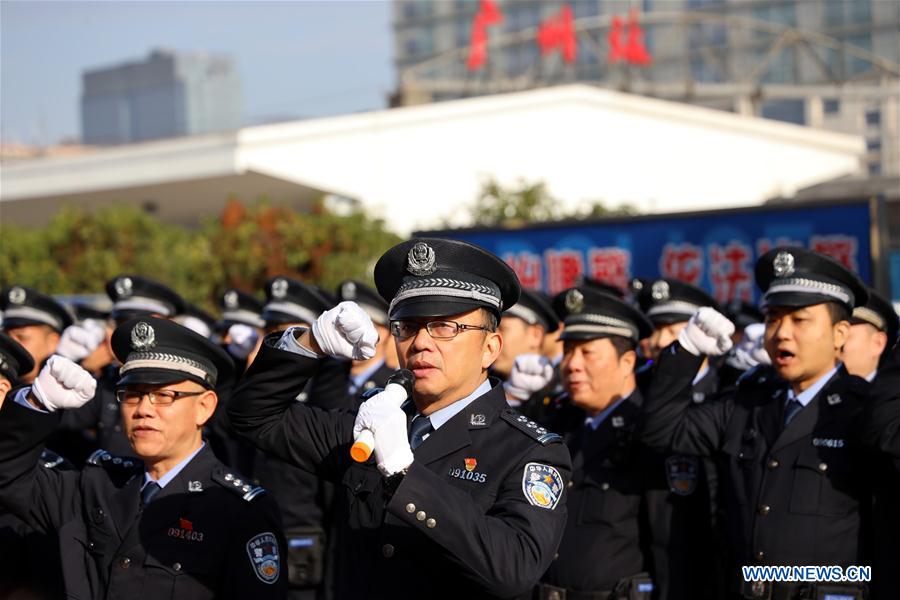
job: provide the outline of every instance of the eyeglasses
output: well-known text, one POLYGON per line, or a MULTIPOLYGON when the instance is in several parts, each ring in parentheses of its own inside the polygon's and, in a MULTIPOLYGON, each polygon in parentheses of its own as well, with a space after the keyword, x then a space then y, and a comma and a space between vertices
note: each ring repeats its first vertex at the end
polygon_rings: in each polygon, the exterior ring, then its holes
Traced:
POLYGON ((166 390, 144 391, 125 388, 123 389, 117 389, 115 394, 118 402, 123 404, 136 405, 146 396, 152 405, 171 405, 176 400, 186 397, 199 395, 205 393, 205 391, 192 392, 186 391, 166 390))
POLYGON ((452 321, 442 320, 438 320, 430 321, 424 324, 419 322, 406 320, 398 320, 390 322, 391 330, 391 334, 398 339, 406 339, 417 335, 421 328, 424 326, 431 337, 440 340, 446 340, 455 338, 460 331, 473 330, 478 330, 489 331, 488 327, 463 324, 452 321))

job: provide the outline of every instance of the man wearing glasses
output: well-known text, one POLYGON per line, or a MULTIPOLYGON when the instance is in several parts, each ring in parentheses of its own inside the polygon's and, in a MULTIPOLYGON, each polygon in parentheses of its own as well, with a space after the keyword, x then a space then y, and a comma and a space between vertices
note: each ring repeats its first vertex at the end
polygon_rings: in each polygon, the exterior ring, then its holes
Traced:
POLYGON ((140 317, 118 326, 112 337, 112 350, 122 364, 115 394, 121 408, 124 429, 137 458, 122 458, 99 449, 81 472, 40 469, 35 466, 45 439, 56 428, 63 410, 79 408, 91 399, 97 387, 93 377, 70 360, 53 355, 30 388, 23 388, 0 410, 0 502, 40 532, 58 532, 67 598, 284 598, 283 546, 278 509, 262 488, 251 486, 217 460, 200 434, 203 426, 213 413, 218 399, 217 391, 233 384, 233 361, 219 346, 179 324, 155 317, 140 317))
POLYGON ((233 426, 260 447, 340 485, 338 556, 333 581, 336 598, 475 598, 512 597, 528 592, 553 559, 566 521, 566 487, 570 471, 569 453, 559 438, 508 407, 502 386, 486 372, 501 352, 502 338, 496 331, 500 312, 516 303, 521 289, 514 273, 497 257, 465 242, 420 238, 399 244, 385 253, 375 266, 375 282, 381 296, 390 303, 389 316, 401 367, 415 375, 412 400, 401 406, 388 390, 363 402, 357 415, 324 411, 292 401, 316 368, 319 355, 361 359, 371 357, 377 337, 370 320, 358 306, 347 301, 320 316, 309 330, 297 328, 268 338, 228 408, 233 426), (374 456, 362 464, 349 457, 355 433, 365 429, 374 433, 374 456))

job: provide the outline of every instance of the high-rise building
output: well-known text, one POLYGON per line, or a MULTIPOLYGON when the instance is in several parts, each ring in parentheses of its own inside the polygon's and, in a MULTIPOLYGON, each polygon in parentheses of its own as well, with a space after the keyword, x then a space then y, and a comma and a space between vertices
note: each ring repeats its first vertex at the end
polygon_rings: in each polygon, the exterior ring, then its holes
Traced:
POLYGON ((865 136, 868 151, 866 160, 870 174, 900 174, 900 2, 877 0, 563 0, 458 0, 439 2, 428 0, 394 0, 395 57, 399 82, 395 103, 410 105, 577 81, 730 111, 865 136), (647 60, 628 60, 628 49, 645 51, 647 60), (479 51, 472 32, 480 28, 486 42, 479 51), (563 49, 567 39, 574 45, 567 57, 563 49), (484 56, 472 62, 472 53, 481 51, 484 56))
POLYGON ((240 82, 231 58, 200 53, 179 53, 163 50, 153 50, 146 60, 86 71, 82 75, 81 117, 83 142, 87 144, 107 145, 238 129, 241 124, 241 97, 240 82))

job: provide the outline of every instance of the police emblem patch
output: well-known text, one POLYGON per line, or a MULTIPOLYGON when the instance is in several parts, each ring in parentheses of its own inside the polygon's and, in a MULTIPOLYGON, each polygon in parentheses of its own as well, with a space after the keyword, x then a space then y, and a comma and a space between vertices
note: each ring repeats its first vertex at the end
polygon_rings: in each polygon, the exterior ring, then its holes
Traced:
POLYGON ((699 472, 699 463, 696 457, 677 455, 666 458, 665 465, 667 481, 670 491, 682 496, 687 496, 693 493, 696 489, 699 472))
POLYGON ((257 577, 265 583, 272 584, 278 581, 280 570, 280 555, 276 536, 269 531, 255 536, 247 542, 246 547, 251 565, 257 577))
POLYGON ((132 328, 131 335, 131 342, 132 348, 139 350, 143 350, 151 348, 155 345, 155 331, 147 322, 139 322, 132 328))
POLYGON ((271 285, 271 293, 273 297, 278 298, 282 298, 286 296, 288 287, 288 282, 283 279, 276 279, 271 285))
POLYGON ((654 282, 651 288, 651 295, 654 301, 664 301, 669 299, 670 295, 670 288, 668 282, 662 280, 654 282))
POLYGON ((236 309, 238 306, 238 297, 237 292, 233 290, 230 290, 224 294, 224 303, 227 308, 232 309, 236 309))
POLYGON ((131 295, 133 290, 133 284, 132 280, 128 277, 121 277, 115 281, 114 287, 117 294, 121 297, 127 297, 131 295))
POLYGON ((8 293, 8 298, 11 303, 16 304, 21 304, 25 302, 26 296, 26 292, 23 288, 19 287, 13 287, 8 293))
POLYGON ((578 289, 572 289, 566 294, 565 303, 566 308, 569 312, 577 314, 581 313, 584 307, 584 296, 578 289))
POLYGON ((794 264, 794 259, 793 255, 787 252, 779 252, 773 260, 773 270, 776 277, 786 277, 792 275, 795 269, 794 264))
POLYGON ((436 269, 435 262, 435 254, 433 249, 427 244, 423 242, 418 242, 410 249, 407 259, 407 268, 410 273, 417 276, 425 276, 434 273, 436 269))
POLYGON ((522 486, 524 495, 530 504, 543 508, 551 510, 555 509, 562 495, 563 487, 563 479, 555 467, 538 463, 527 463, 524 469, 522 486))

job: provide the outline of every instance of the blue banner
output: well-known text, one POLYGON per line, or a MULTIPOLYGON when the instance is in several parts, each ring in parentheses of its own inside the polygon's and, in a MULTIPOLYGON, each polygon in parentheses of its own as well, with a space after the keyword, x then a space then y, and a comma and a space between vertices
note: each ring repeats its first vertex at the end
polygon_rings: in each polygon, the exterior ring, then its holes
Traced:
POLYGON ((554 294, 574 285, 583 274, 625 289, 632 277, 672 277, 706 288, 720 303, 738 299, 753 301, 759 298, 753 275, 755 260, 776 245, 799 245, 828 254, 858 273, 868 285, 872 276, 869 205, 865 202, 842 204, 724 211, 699 214, 673 214, 577 223, 553 224, 516 229, 473 229, 418 233, 468 241, 490 250, 502 258, 516 271, 524 287, 554 294))

